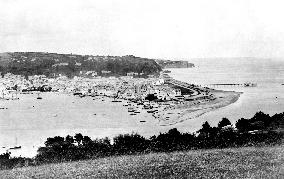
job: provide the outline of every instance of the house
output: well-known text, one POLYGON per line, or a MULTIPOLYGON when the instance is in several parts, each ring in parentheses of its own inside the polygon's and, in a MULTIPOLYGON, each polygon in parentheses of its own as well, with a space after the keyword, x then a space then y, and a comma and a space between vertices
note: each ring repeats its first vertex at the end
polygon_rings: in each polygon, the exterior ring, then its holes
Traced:
POLYGON ((181 96, 181 90, 179 89, 174 89, 173 92, 176 96, 181 96))
POLYGON ((134 74, 134 72, 131 72, 127 73, 127 76, 133 76, 134 74))
POLYGON ((81 66, 81 63, 77 62, 74 64, 77 66, 81 66))
POLYGON ((153 85, 163 85, 164 83, 164 79, 159 79, 159 80, 153 83, 153 85))
POLYGON ((102 70, 101 73, 104 74, 108 74, 112 72, 110 71, 102 70))

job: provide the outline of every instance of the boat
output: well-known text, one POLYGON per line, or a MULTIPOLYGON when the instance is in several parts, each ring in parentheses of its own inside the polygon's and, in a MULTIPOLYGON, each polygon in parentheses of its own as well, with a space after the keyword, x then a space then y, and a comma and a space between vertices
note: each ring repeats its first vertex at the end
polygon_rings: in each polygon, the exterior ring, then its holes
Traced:
POLYGON ((144 109, 152 109, 152 106, 148 105, 144 105, 144 109))
POLYGON ((151 110, 147 111, 149 113, 153 113, 157 111, 155 110, 151 110))
POLYGON ((9 150, 14 150, 21 149, 21 146, 17 146, 17 136, 16 138, 16 143, 14 147, 9 148, 9 150))
POLYGON ((38 93, 38 95, 37 99, 42 99, 42 96, 41 98, 40 93, 38 93))
POLYGON ((82 94, 78 96, 82 98, 87 96, 85 94, 82 94))
POLYGON ((139 121, 142 123, 147 122, 144 120, 139 121))
POLYGON ((164 70, 163 73, 171 73, 171 71, 169 70, 164 70))
POLYGON ((245 88, 246 87, 256 87, 257 85, 257 83, 256 83, 247 82, 243 84, 245 88))
POLYGON ((21 149, 21 146, 17 146, 9 148, 9 150, 12 150, 21 149))
POLYGON ((128 108, 128 112, 134 112, 135 111, 134 108, 128 108))
POLYGON ((11 100, 19 100, 17 91, 15 94, 17 95, 15 97, 13 92, 12 94, 11 100))
POLYGON ((80 92, 76 92, 72 94, 75 96, 78 95, 78 96, 83 94, 80 92))

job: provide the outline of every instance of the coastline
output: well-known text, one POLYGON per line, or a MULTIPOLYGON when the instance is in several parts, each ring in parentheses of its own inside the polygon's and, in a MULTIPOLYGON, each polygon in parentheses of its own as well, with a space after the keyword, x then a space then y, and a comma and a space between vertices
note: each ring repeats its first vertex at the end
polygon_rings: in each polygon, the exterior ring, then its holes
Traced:
MULTIPOLYGON (((201 98, 196 98, 195 97, 193 101, 185 101, 180 104, 173 106, 167 110, 160 111, 155 114, 154 116, 159 122, 158 124, 161 126, 171 126, 185 121, 188 120, 194 119, 203 115, 206 113, 219 109, 234 103, 238 100, 240 96, 243 92, 227 91, 219 90, 208 88, 205 89, 208 91, 210 97, 206 98, 203 99, 203 97, 201 93, 201 98)), ((203 87, 199 87, 199 89, 204 89, 203 87)))

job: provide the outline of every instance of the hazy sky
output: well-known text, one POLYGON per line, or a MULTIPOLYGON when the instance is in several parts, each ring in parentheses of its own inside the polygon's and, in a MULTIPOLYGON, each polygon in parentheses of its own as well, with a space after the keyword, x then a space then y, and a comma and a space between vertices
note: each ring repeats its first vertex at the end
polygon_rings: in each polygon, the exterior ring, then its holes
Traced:
POLYGON ((88 0, 0 0, 0 52, 15 51, 34 51, 104 55, 123 55, 132 54, 137 56, 150 57, 173 58, 212 57, 284 57, 284 1, 263 0, 171 0, 88 0))

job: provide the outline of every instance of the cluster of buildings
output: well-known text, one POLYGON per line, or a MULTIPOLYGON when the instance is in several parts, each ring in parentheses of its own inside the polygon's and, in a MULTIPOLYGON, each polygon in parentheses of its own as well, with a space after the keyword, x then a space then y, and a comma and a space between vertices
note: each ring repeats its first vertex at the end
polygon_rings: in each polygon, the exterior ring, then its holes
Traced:
MULTIPOLYGON (((13 93, 27 93, 31 91, 49 91, 67 93, 80 94, 81 97, 89 95, 100 95, 112 97, 116 98, 129 99, 145 99, 146 95, 152 94, 161 100, 170 100, 176 97, 181 95, 181 91, 179 89, 171 87, 170 85, 165 84, 165 77, 161 74, 160 78, 155 77, 145 78, 134 78, 135 74, 125 76, 117 77, 99 77, 94 75, 94 77, 90 78, 81 77, 77 76, 71 79, 63 75, 59 75, 58 77, 54 78, 49 78, 44 75, 39 75, 29 76, 27 79, 19 75, 15 75, 8 73, 0 78, 0 92, 7 95, 13 93)), ((4 98, 5 95, 0 96, 0 97, 4 98)), ((89 72, 92 74, 93 72, 89 72)))

